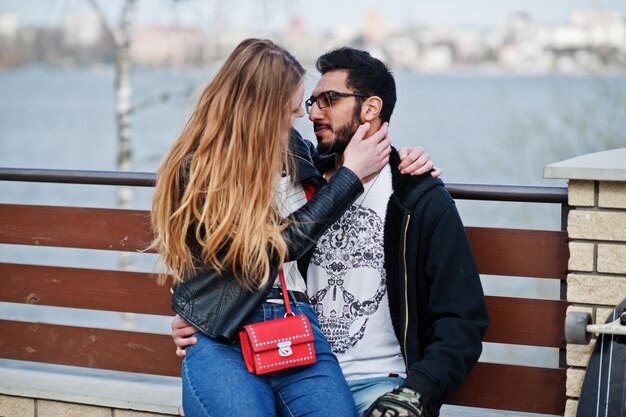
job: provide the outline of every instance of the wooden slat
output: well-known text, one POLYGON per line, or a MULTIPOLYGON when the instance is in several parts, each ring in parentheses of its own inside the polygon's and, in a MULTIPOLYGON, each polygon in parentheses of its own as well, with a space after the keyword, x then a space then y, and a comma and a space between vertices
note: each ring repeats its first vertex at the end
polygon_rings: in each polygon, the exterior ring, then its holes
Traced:
POLYGON ((480 274, 502 275, 528 277, 566 279, 567 263, 569 256, 566 232, 533 230, 466 227, 480 274))
MULTIPOLYGON (((163 315, 172 315, 169 286, 158 286, 153 275, 142 273, 14 264, 0 263, 0 280, 3 289, 0 293, 0 301, 30 304, 163 315)), ((487 296, 487 304, 491 321, 485 340, 492 342, 563 348, 564 344, 564 331, 563 326, 567 302, 556 300, 543 300, 487 296)))
POLYGON ((536 346, 560 348, 565 348, 564 327, 566 310, 568 302, 560 300, 545 300, 488 296, 486 300, 490 319, 490 324, 484 340, 490 342, 536 346))
POLYGON ((0 284, 3 288, 0 292, 0 301, 31 304, 126 312, 162 315, 173 315, 171 308, 171 297, 168 285, 159 286, 154 275, 143 273, 29 265, 0 263, 0 284))
POLYGON ((484 363, 478 363, 460 389, 447 399, 445 403, 473 407, 488 408, 533 413, 560 415, 564 414, 566 398, 565 387, 566 369, 562 368, 555 369, 484 363))
POLYGON ((144 251, 149 245, 152 239, 149 211, 71 207, 0 204, 0 243, 77 248, 128 251, 144 251))
POLYGON ((3 320, 0 320, 0 357, 11 359, 67 365, 132 372, 174 376, 180 376, 180 360, 175 354, 175 347, 171 337, 167 335, 109 330, 3 320))
MULTIPOLYGON (((0 243, 130 251, 142 251, 148 246, 152 238, 149 221, 149 211, 88 208, 0 204, 0 243)), ((568 252, 566 232, 488 228, 466 227, 472 245, 480 273, 487 274, 564 279, 567 267, 568 252)))

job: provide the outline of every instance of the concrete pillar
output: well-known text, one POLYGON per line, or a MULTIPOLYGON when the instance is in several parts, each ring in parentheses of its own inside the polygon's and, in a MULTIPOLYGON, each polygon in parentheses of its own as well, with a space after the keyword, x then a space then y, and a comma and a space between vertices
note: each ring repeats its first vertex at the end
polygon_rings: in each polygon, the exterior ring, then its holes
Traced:
MULTIPOLYGON (((567 300, 572 303, 568 311, 582 311, 591 313, 595 323, 604 323, 614 307, 626 298, 626 147, 582 156, 546 166, 544 172, 544 178, 568 179, 568 204, 572 207, 568 217, 567 229, 569 240, 570 259, 568 263, 567 300)), ((588 346, 568 345, 566 358, 568 367, 566 391, 569 398, 566 405, 565 417, 575 417, 576 410, 586 367, 595 344, 595 338, 588 346)))

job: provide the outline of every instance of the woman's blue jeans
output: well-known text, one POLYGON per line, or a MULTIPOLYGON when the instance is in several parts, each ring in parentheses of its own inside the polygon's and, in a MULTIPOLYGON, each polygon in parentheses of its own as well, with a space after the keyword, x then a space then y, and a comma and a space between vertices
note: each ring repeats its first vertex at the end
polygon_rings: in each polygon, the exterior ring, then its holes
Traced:
MULTIPOLYGON (((186 417, 205 416, 215 417, 248 416, 252 417, 263 416, 297 417, 332 416, 357 417, 355 404, 338 362, 321 330, 316 315, 309 304, 291 302, 292 308, 295 314, 305 314, 309 319, 314 333, 316 356, 316 363, 288 369, 263 375, 255 375, 246 370, 239 342, 232 344, 223 343, 197 333, 197 344, 188 347, 182 367, 183 399, 183 408, 186 417)), ((252 323, 284 317, 285 311, 283 305, 264 303, 247 323, 252 323)))

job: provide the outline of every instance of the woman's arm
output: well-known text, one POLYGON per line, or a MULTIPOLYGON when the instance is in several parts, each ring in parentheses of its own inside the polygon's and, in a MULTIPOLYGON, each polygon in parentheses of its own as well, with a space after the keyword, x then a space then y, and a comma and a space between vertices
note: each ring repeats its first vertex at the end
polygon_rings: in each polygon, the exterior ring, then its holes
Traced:
POLYGON ((296 260, 313 247, 319 238, 352 204, 363 191, 361 180, 380 171, 387 164, 391 150, 388 136, 386 123, 375 133, 367 138, 363 138, 370 126, 366 123, 358 128, 344 152, 343 166, 336 170, 327 185, 321 188, 308 203, 288 216, 289 224, 284 234, 289 246, 289 252, 287 261, 296 260))

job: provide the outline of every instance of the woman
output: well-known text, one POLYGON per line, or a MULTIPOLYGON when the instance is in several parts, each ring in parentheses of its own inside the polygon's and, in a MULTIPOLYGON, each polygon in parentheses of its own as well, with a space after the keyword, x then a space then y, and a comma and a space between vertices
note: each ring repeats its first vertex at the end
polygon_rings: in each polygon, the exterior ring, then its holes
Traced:
POLYGON ((361 139, 369 126, 361 127, 346 150, 344 165, 306 205, 293 212, 301 203, 280 196, 304 195, 302 187, 290 181, 294 164, 289 155, 289 131, 295 119, 303 116, 304 70, 294 57, 271 41, 248 39, 239 44, 210 83, 206 86, 192 115, 167 155, 159 171, 152 207, 152 222, 155 235, 154 245, 174 282, 173 309, 199 331, 196 345, 188 347, 182 370, 183 406, 186 416, 322 416, 333 415, 356 416, 355 406, 338 364, 320 329, 314 312, 303 294, 304 282, 287 261, 295 259, 311 248, 321 233, 343 213, 363 190, 361 179, 379 170, 387 163, 390 147, 385 128, 369 139, 361 139), (288 290, 294 290, 294 313, 307 315, 314 332, 317 361, 313 364, 259 376, 246 371, 239 343, 235 341, 239 329, 245 324, 284 317, 285 307, 273 301, 280 296, 274 287, 279 266, 286 270, 288 290))

